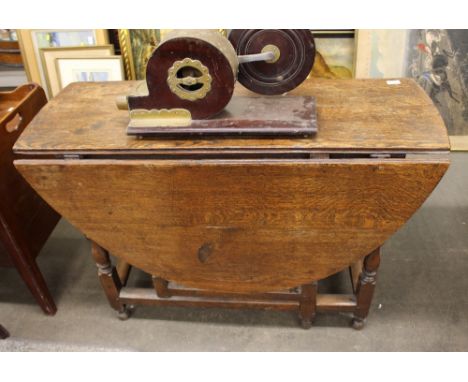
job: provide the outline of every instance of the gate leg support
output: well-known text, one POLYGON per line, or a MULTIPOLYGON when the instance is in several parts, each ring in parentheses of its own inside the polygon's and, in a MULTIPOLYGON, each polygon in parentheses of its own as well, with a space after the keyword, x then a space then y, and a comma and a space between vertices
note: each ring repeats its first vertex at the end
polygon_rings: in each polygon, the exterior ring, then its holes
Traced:
POLYGON ((309 329, 312 325, 315 318, 316 312, 317 288, 317 282, 314 283, 302 285, 301 290, 300 302, 299 309, 299 317, 301 325, 304 329, 309 329))
POLYGON ((157 295, 162 298, 168 298, 172 297, 172 296, 168 288, 169 282, 166 280, 156 276, 152 276, 153 285, 155 289, 157 295))
POLYGON ((118 319, 125 320, 129 318, 129 310, 126 305, 119 302, 119 294, 122 287, 122 284, 117 272, 116 268, 112 265, 109 254, 107 251, 94 242, 92 242, 92 255, 96 263, 98 270, 98 275, 101 285, 112 308, 118 312, 118 319))
POLYGON ((380 262, 380 247, 379 247, 367 256, 364 259, 362 272, 359 279, 356 294, 356 300, 357 304, 353 315, 352 324, 353 328, 359 330, 363 328, 366 319, 368 315, 374 292, 375 289, 377 272, 380 262))

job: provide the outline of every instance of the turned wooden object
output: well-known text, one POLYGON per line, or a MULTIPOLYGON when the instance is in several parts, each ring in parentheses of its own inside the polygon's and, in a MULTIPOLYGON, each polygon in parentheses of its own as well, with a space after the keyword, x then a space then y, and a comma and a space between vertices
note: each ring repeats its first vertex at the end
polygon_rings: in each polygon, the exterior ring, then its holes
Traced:
POLYGON ((106 250, 94 243, 92 243, 92 248, 91 252, 98 270, 98 276, 102 287, 108 299, 108 301, 112 308, 118 311, 120 318, 124 319, 128 318, 125 305, 118 301, 119 294, 122 287, 122 282, 116 268, 112 265, 109 254, 106 250))
POLYGON ((352 324, 355 329, 359 329, 362 328, 368 315, 373 296, 376 283, 377 270, 378 270, 380 263, 380 248, 378 248, 364 258, 362 269, 357 286, 356 295, 356 308, 354 312, 352 324))
POLYGON ((264 49, 270 47, 277 53, 272 62, 261 61, 242 64, 239 66, 238 81, 247 88, 260 94, 279 95, 291 91, 304 81, 310 74, 314 63, 316 50, 314 41, 311 31, 307 29, 235 29, 230 31, 228 37, 239 56, 259 53, 264 49))

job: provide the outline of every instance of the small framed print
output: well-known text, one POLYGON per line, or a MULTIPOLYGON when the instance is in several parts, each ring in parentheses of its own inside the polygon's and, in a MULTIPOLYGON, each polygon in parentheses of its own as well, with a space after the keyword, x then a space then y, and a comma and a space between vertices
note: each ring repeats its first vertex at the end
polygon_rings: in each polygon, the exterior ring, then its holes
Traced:
POLYGON ((29 80, 40 84, 43 87, 47 89, 45 75, 45 71, 41 64, 40 50, 43 48, 72 46, 76 47, 83 46, 88 46, 108 44, 109 42, 107 30, 103 29, 68 29, 64 30, 60 29, 17 29, 16 31, 18 38, 24 63, 26 73, 29 80))
POLYGON ((108 44, 106 45, 87 46, 79 47, 64 47, 42 48, 41 53, 42 66, 44 70, 48 94, 52 97, 56 96, 60 89, 59 77, 55 63, 56 59, 63 58, 99 58, 113 56, 114 54, 114 45, 108 44))
POLYGON ((124 78, 124 71, 121 56, 108 56, 110 57, 90 58, 60 58, 56 59, 56 64, 59 81, 60 90, 64 88, 69 84, 73 82, 91 82, 114 81, 122 81, 124 78))

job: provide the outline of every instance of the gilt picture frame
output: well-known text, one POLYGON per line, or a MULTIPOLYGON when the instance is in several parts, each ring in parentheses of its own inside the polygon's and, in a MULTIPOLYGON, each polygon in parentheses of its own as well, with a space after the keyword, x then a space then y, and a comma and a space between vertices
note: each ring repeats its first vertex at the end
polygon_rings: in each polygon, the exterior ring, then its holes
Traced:
POLYGON ((146 64, 150 56, 161 40, 161 29, 119 29, 118 32, 120 48, 125 70, 126 78, 129 80, 141 80, 145 78, 146 74, 146 64))

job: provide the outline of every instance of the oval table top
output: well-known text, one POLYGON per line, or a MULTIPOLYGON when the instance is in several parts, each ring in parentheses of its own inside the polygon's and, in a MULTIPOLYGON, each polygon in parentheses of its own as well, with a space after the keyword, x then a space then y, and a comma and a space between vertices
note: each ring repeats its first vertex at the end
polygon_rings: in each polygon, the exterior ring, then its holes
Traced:
MULTIPOLYGON (((443 120, 429 97, 412 79, 400 79, 396 85, 383 79, 342 80, 318 79, 312 78, 286 96, 310 95, 316 97, 317 103, 318 132, 316 136, 306 138, 280 139, 248 139, 244 138, 224 139, 184 139, 144 140, 127 136, 125 132, 129 121, 129 112, 116 109, 116 98, 129 92, 137 86, 135 82, 73 83, 47 104, 22 135, 14 147, 17 153, 32 155, 67 152, 82 153, 143 154, 149 152, 185 153, 189 152, 252 151, 259 150, 272 152, 285 151, 301 152, 322 151, 449 151, 449 141, 443 120)), ((256 96, 237 83, 235 94, 256 96)))

